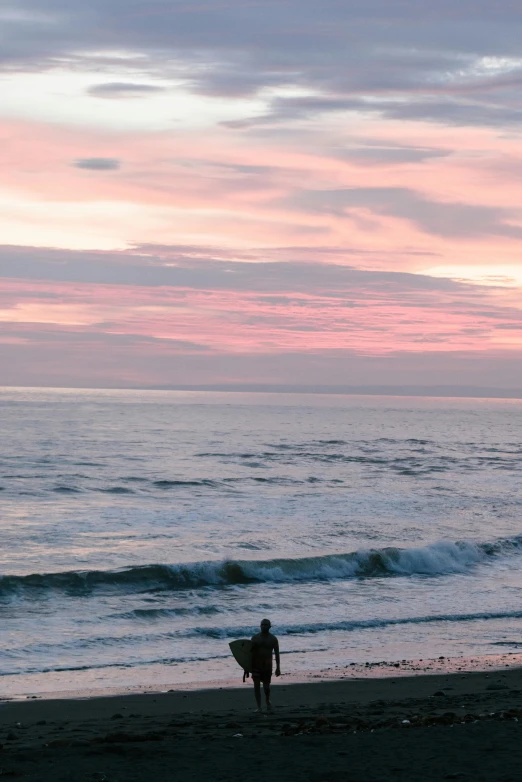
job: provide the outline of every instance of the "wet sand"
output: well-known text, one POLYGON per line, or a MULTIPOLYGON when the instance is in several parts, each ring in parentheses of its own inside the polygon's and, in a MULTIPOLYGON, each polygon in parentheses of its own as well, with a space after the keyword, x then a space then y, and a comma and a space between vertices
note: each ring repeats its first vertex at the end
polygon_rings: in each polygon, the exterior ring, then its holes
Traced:
POLYGON ((31 699, 0 702, 0 777, 40 781, 161 782, 165 780, 239 780, 246 776, 251 780, 308 780, 312 782, 405 780, 415 782, 446 779, 515 781, 522 779, 522 667, 484 672, 462 672, 361 679, 353 677, 293 685, 276 679, 273 690, 274 714, 255 715, 252 687, 148 693, 75 699, 31 699))

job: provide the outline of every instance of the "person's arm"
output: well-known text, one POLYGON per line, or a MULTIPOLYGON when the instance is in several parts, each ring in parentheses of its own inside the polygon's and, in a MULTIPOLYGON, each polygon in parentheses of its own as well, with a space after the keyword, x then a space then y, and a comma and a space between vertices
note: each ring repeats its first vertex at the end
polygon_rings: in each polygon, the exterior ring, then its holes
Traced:
POLYGON ((275 675, 279 676, 281 675, 280 666, 280 659, 279 644, 277 638, 275 638, 274 641, 274 650, 276 665, 275 675))

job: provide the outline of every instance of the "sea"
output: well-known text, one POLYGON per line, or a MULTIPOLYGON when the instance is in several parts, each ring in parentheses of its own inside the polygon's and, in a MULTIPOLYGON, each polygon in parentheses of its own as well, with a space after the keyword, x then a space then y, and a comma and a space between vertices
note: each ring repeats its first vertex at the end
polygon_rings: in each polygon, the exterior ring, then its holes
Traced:
POLYGON ((517 652, 522 646, 522 400, 170 391, 33 389, 4 388, 0 392, 0 694, 5 697, 114 688, 197 685, 229 680, 240 672, 227 647, 230 640, 251 636, 267 616, 280 643, 282 672, 299 674, 342 664, 517 652))

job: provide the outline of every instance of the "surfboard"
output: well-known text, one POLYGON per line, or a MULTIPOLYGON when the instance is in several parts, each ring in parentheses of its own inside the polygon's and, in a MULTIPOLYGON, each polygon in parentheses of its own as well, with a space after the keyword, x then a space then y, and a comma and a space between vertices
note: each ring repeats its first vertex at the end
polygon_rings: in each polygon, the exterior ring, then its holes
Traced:
POLYGON ((252 642, 248 639, 238 639, 240 640, 235 640, 229 643, 229 646, 234 657, 242 669, 250 673, 252 669, 252 642))

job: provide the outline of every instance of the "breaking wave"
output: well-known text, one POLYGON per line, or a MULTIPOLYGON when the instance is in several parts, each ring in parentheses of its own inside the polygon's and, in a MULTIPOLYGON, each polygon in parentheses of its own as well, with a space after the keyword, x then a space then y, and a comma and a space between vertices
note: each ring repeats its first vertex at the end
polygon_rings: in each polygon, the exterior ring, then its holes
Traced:
POLYGON ((522 550, 522 535, 489 542, 477 543, 466 541, 442 541, 419 548, 404 549, 392 547, 293 559, 207 561, 172 565, 156 564, 105 571, 75 571, 22 575, 5 575, 0 577, 0 596, 28 589, 51 590, 76 593, 102 587, 139 592, 207 587, 218 587, 256 583, 279 583, 325 581, 340 579, 409 576, 439 576, 466 572, 478 565, 522 550))

